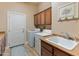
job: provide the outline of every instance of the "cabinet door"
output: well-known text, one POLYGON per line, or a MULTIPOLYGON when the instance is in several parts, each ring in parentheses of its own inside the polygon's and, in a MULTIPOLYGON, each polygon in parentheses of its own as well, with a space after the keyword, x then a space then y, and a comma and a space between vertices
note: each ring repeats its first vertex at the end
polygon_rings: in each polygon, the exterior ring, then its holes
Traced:
POLYGON ((44 25, 45 23, 45 12, 41 12, 40 15, 41 13, 41 25, 44 25))
POLYGON ((41 14, 40 13, 36 16, 38 16, 37 18, 37 22, 39 26, 41 23, 41 14))
POLYGON ((41 47, 41 55, 44 56, 52 56, 52 52, 50 52, 43 47, 41 47))
POLYGON ((41 41, 41 55, 44 56, 53 56, 54 55, 53 52, 54 54, 53 50, 54 51, 52 46, 47 43, 43 41, 41 41))
POLYGON ((71 56, 71 55, 63 51, 56 48, 54 48, 54 55, 57 56, 71 56))
POLYGON ((4 38, 0 40, 2 40, 1 44, 2 42, 1 47, 1 54, 3 54, 5 50, 5 39, 4 38))
POLYGON ((34 25, 38 25, 38 15, 34 15, 34 25))
POLYGON ((52 24, 51 23, 51 8, 50 8, 46 10, 45 13, 45 23, 48 25, 52 24))
POLYGON ((2 40, 0 40, 0 57, 2 54, 2 40))
POLYGON ((34 16, 34 24, 36 25, 40 25, 41 23, 41 14, 40 13, 35 15, 34 16))
POLYGON ((43 41, 41 41, 41 46, 45 48, 50 52, 54 51, 52 50, 52 46, 43 41))

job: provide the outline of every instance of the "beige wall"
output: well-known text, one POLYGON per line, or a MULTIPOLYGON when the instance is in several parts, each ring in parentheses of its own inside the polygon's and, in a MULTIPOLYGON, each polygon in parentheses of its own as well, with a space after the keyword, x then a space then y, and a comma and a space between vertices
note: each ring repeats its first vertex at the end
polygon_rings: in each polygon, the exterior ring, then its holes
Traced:
POLYGON ((51 2, 42 2, 38 4, 38 12, 42 11, 50 7, 51 7, 51 2))
POLYGON ((59 16, 59 8, 58 10, 59 7, 64 5, 68 3, 64 2, 54 3, 56 2, 52 3, 52 17, 53 15, 52 20, 53 24, 52 25, 52 31, 57 33, 58 31, 58 33, 62 32, 66 32, 70 34, 71 35, 73 35, 76 36, 74 35, 78 36, 79 34, 79 20, 77 21, 70 21, 58 22, 59 16))
MULTIPOLYGON (((13 3, 9 2, 11 3, 0 3, 0 31, 6 31, 7 29, 7 11, 12 10, 19 12, 25 13, 27 17, 26 22, 26 26, 27 30, 30 30, 34 29, 34 16, 32 15, 36 14, 36 13, 41 11, 49 7, 50 7, 50 2, 48 3, 44 3, 46 2, 41 3, 38 5, 37 6, 38 2, 37 4, 31 3, 26 2, 28 3, 13 3)), ((29 33, 26 33, 26 37, 28 40, 28 35, 27 34, 29 33)))
POLYGON ((16 10, 14 11, 25 13, 27 17, 26 21, 27 29, 27 30, 32 29, 34 28, 33 24, 34 26, 34 19, 33 15, 37 12, 36 8, 37 10, 37 6, 35 4, 29 3, 0 3, 0 31, 6 31, 7 27, 7 11, 12 10, 16 10))
MULTIPOLYGON (((0 3, 0 32, 3 31, 5 31, 6 33, 7 27, 7 13, 9 10, 13 10, 19 12, 27 14, 26 15, 26 29, 27 31, 30 30, 34 29, 34 16, 33 16, 37 11, 37 5, 36 5, 32 3, 13 3, 9 2, 11 3, 0 3)), ((28 33, 26 31, 26 37, 25 37, 27 41, 28 39, 28 33)))

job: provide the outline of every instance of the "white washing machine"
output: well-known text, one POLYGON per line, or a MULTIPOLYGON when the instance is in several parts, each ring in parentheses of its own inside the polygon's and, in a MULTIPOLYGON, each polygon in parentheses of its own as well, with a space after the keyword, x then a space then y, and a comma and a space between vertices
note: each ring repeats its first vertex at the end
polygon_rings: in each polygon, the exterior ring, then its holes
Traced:
POLYGON ((28 42, 30 46, 31 47, 35 47, 35 33, 41 32, 40 31, 40 29, 36 29, 33 31, 28 31, 28 42))

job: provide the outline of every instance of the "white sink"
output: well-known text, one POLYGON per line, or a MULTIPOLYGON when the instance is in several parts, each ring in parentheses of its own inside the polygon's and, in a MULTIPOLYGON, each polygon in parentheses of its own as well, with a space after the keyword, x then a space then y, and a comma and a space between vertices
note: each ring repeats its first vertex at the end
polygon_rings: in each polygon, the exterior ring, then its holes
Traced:
POLYGON ((50 42, 58 45, 69 50, 72 50, 74 47, 75 49, 75 47, 78 43, 78 42, 68 39, 66 39, 62 37, 55 36, 53 37, 52 37, 48 39, 50 42))

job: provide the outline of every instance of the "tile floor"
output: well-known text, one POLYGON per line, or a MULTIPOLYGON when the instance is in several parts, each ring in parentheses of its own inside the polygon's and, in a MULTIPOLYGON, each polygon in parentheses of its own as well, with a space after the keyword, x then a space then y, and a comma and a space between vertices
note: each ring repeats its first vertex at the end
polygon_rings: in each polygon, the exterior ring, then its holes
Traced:
POLYGON ((24 48, 24 45, 19 45, 21 46, 12 47, 11 50, 11 56, 28 56, 27 49, 24 48))
POLYGON ((26 43, 26 44, 15 47, 11 48, 6 48, 5 50, 5 54, 4 52, 3 56, 38 56, 38 55, 35 50, 36 49, 32 48, 26 43))

